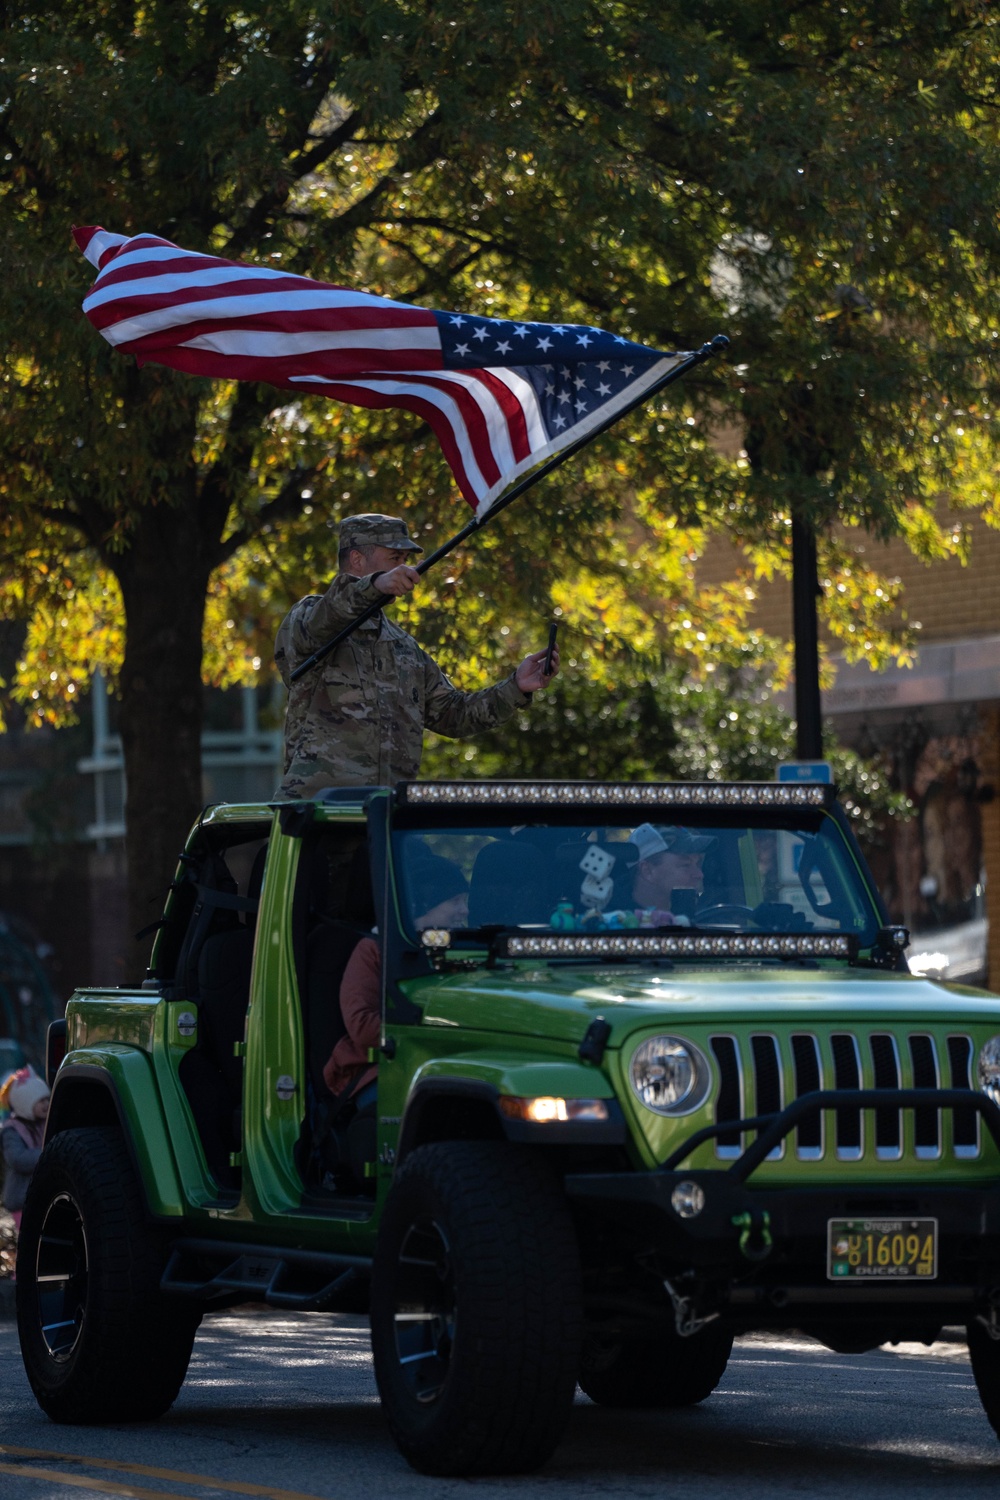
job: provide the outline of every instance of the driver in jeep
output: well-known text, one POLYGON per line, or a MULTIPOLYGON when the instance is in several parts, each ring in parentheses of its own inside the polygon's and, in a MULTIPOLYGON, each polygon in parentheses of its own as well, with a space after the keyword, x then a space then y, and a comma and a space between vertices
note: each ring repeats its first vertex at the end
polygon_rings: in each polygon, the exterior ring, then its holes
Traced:
POLYGON ((703 862, 705 854, 716 841, 712 836, 697 834, 681 826, 656 826, 645 822, 632 832, 627 845, 637 852, 637 860, 628 867, 632 885, 623 904, 641 908, 654 908, 666 913, 672 913, 673 892, 679 889, 693 890, 701 897, 704 884, 703 862))

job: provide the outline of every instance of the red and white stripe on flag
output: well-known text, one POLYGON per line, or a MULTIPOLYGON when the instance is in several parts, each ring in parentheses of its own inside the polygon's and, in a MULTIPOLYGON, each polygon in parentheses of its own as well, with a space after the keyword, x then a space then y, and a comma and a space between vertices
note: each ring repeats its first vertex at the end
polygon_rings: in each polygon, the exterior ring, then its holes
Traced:
MULTIPOLYGON (((538 372, 520 367, 523 346, 475 368, 456 368, 443 347, 442 326, 475 322, 267 267, 197 253, 150 234, 127 237, 95 227, 73 230, 78 246, 99 272, 82 308, 93 325, 116 350, 198 376, 264 382, 302 394, 317 394, 368 408, 403 407, 421 416, 435 432, 463 495, 481 516, 518 476, 597 427, 660 380, 684 355, 664 355, 618 338, 612 342, 638 354, 640 369, 622 363, 618 389, 602 385, 603 395, 581 402, 579 387, 572 421, 553 416, 552 401, 569 399, 533 377, 538 372)), ((577 332, 575 326, 519 325, 521 336, 550 328, 560 336, 577 332)), ((496 320, 481 319, 479 337, 483 328, 497 329, 496 320)), ((586 334, 575 343, 595 343, 586 334)))

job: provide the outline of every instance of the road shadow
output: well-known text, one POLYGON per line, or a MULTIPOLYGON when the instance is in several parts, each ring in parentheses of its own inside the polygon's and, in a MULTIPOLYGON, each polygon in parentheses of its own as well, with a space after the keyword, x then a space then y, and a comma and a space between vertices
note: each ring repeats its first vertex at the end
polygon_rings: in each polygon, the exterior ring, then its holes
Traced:
POLYGON ((718 1392, 700 1406, 661 1412, 618 1411, 596 1406, 580 1393, 555 1457, 537 1475, 502 1479, 424 1480, 409 1470, 394 1448, 375 1390, 366 1327, 333 1324, 307 1327, 289 1320, 266 1327, 205 1324, 189 1379, 174 1409, 156 1426, 259 1454, 293 1445, 306 1460, 324 1454, 344 1484, 393 1473, 392 1492, 416 1493, 433 1484, 438 1494, 471 1483, 486 1496, 536 1488, 554 1496, 670 1494, 672 1500, 701 1500, 720 1494, 876 1496, 881 1500, 907 1500, 946 1488, 967 1496, 994 1496, 1000 1476, 1000 1448, 985 1421, 965 1358, 923 1356, 914 1350, 855 1357, 835 1355, 820 1346, 770 1349, 756 1339, 739 1345, 718 1392))

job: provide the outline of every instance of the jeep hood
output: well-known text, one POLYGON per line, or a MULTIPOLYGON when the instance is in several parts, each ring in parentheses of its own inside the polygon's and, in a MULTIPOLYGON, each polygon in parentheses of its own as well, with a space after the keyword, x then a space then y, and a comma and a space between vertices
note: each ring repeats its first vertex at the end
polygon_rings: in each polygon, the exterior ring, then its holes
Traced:
POLYGON ((516 968, 444 974, 404 984, 407 994, 422 1007, 426 1025, 571 1041, 579 1040, 590 1021, 600 1014, 613 1026, 609 1046, 618 1047, 633 1030, 661 1023, 670 1029, 698 1023, 731 1027, 743 1024, 846 1021, 912 1024, 916 1021, 1000 1025, 1000 996, 906 974, 840 966, 811 969, 790 966, 706 965, 666 968, 638 966, 525 965, 516 968))

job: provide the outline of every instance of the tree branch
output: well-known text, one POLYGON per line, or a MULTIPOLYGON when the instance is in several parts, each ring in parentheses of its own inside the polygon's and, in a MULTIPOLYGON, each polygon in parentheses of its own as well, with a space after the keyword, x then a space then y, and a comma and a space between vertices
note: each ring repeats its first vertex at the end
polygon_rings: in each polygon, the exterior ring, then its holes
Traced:
POLYGON ((245 544, 259 535, 264 527, 274 522, 294 517, 302 507, 301 487, 319 474, 321 465, 298 466, 286 479, 278 493, 251 517, 244 517, 240 525, 218 544, 216 567, 228 560, 245 544))

